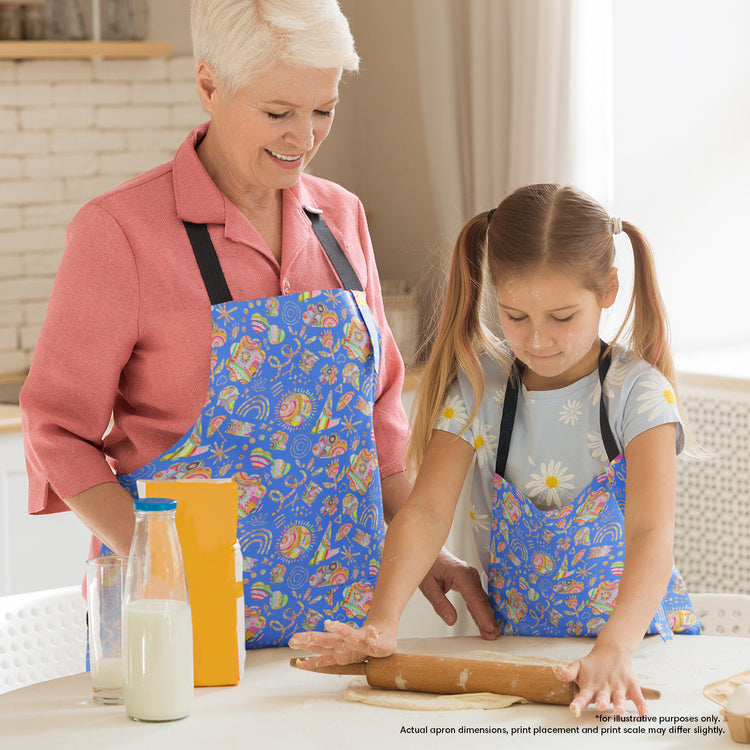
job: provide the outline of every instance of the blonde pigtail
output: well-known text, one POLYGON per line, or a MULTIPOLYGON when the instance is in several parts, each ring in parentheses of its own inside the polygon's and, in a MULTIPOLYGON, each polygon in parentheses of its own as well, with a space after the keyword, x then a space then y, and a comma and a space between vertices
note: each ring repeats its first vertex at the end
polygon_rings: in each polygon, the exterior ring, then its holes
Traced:
POLYGON ((449 386, 460 370, 465 372, 476 394, 475 408, 463 429, 467 428, 476 415, 484 388, 484 375, 476 353, 488 347, 490 338, 481 319, 481 304, 486 262, 486 238, 488 223, 488 212, 482 212, 468 221, 460 232, 453 250, 445 295, 431 350, 418 391, 414 411, 415 415, 408 450, 409 466, 419 467, 436 421, 440 414, 449 386))
POLYGON ((649 243, 638 228, 628 222, 622 222, 622 228, 630 240, 634 257, 634 281, 630 307, 632 311, 631 347, 637 355, 658 369, 674 386, 675 376, 674 367, 670 347, 670 333, 666 309, 658 286, 654 258, 649 243))
POLYGON ((671 385, 677 407, 681 416, 686 439, 684 455, 692 459, 701 459, 709 455, 699 445, 692 432, 678 393, 675 368, 671 352, 669 325, 666 310, 658 284, 653 253, 647 240, 638 228, 628 222, 622 222, 622 228, 630 240, 634 256, 634 274, 633 291, 624 326, 632 315, 630 325, 630 348, 641 358, 648 362, 663 374, 671 385))

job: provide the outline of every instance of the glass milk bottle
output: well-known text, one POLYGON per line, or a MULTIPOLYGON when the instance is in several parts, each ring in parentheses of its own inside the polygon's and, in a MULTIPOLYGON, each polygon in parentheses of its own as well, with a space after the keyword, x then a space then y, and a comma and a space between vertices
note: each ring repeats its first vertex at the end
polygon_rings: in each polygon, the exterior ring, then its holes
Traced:
POLYGON ((123 673, 125 708, 129 718, 145 721, 165 721, 183 718, 190 713, 193 693, 193 657, 192 626, 185 569, 175 523, 176 501, 162 498, 148 498, 134 501, 136 522, 126 579, 123 607, 123 673))

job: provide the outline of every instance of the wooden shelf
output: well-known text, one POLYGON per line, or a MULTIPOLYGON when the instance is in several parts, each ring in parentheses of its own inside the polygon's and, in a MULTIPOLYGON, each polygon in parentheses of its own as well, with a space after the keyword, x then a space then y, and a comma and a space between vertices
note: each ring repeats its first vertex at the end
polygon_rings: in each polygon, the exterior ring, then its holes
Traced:
POLYGON ((0 46, 0 59, 62 59, 85 58, 134 58, 167 57, 171 55, 171 46, 168 42, 142 41, 1 41, 0 46))

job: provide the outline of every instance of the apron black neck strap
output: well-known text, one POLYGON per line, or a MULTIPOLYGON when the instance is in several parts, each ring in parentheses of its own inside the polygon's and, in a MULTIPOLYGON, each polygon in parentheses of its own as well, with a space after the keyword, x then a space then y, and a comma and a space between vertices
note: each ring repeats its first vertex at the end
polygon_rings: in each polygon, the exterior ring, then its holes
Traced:
MULTIPOLYGON (((510 448, 510 441, 514 424, 519 392, 522 382, 523 373, 525 366, 514 358, 506 386, 496 460, 495 472, 499 477, 504 477, 510 448)), ((601 435, 609 460, 614 460, 620 453, 613 435, 609 422, 604 401, 604 382, 611 363, 611 351, 606 343, 601 340, 598 370, 601 389, 599 414, 601 435)))
POLYGON ((611 364, 611 350, 605 342, 601 340, 600 349, 600 358, 598 368, 601 392, 600 393, 600 406, 599 410, 600 418, 600 429, 603 442, 609 461, 613 461, 620 453, 620 452, 611 429, 606 409, 604 395, 604 387, 605 379, 611 364))
MULTIPOLYGON (((231 301, 232 297, 206 225, 183 221, 202 277, 210 300, 211 305, 222 304, 231 301)), ((307 216, 318 239, 341 281, 344 290, 363 291, 361 283, 344 252, 320 214, 304 209, 307 216)))
POLYGON ((361 283, 349 261, 336 239, 320 214, 302 207, 306 214, 318 239, 341 281, 344 289, 354 291, 364 291, 361 283))
POLYGON ((523 371, 525 367, 520 361, 514 358, 506 386, 496 460, 495 474, 504 478, 510 447, 510 443, 515 417, 519 391, 522 384, 523 371))
POLYGON ((231 301, 232 298, 206 225, 183 221, 185 227, 210 300, 211 305, 220 304, 231 301))

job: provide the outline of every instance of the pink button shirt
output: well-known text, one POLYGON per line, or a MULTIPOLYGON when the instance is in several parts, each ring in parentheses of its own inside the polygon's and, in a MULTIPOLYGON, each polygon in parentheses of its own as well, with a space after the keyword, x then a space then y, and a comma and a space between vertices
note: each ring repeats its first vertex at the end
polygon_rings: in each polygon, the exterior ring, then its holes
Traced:
POLYGON ((210 303, 182 222, 206 223, 234 300, 246 300, 342 286, 301 207, 319 209, 360 279, 383 337, 381 369, 373 418, 381 477, 404 470, 404 446, 409 425, 400 400, 405 368, 385 319, 377 270, 362 205, 355 196, 334 183, 306 175, 293 187, 283 191, 282 253, 280 266, 250 221, 216 188, 194 151, 209 126, 206 122, 191 133, 171 162, 151 170, 94 199, 80 210, 69 227, 65 252, 56 280, 31 369, 20 398, 29 482, 29 513, 46 513, 68 510, 63 500, 120 475, 142 467, 172 446, 195 423, 208 392, 211 327, 210 303))

